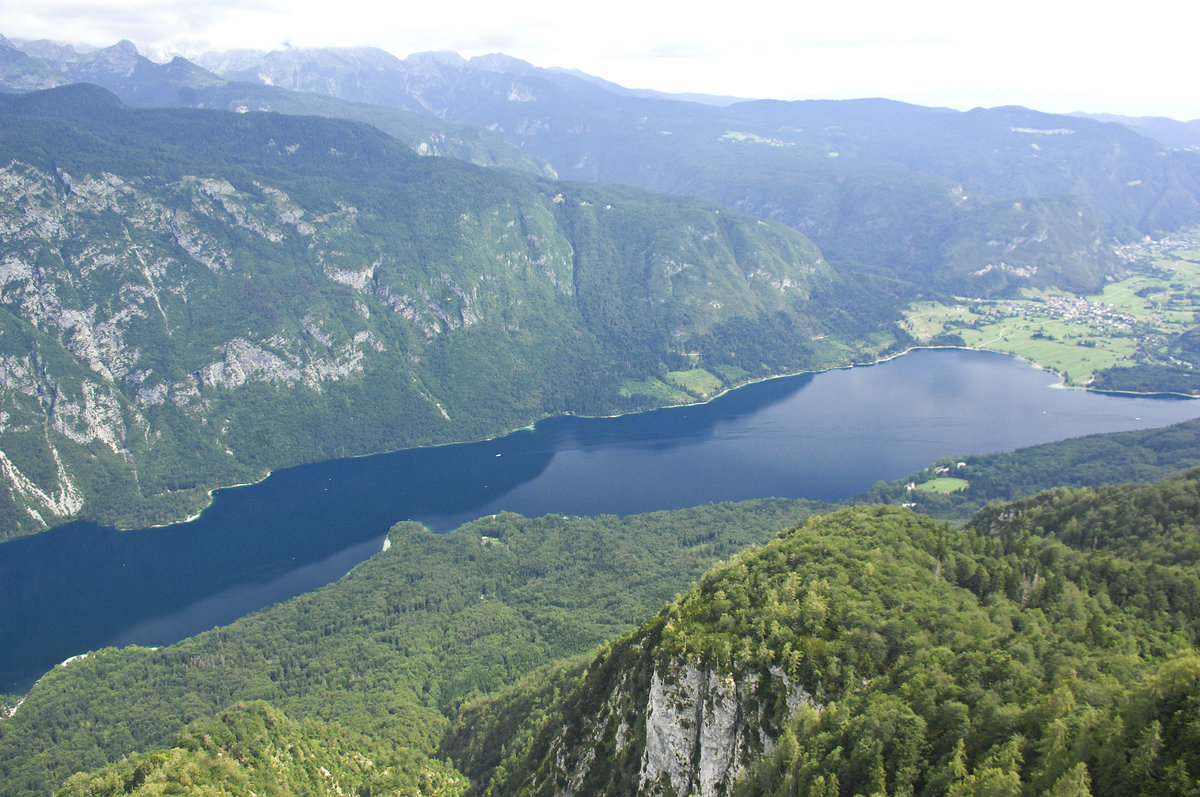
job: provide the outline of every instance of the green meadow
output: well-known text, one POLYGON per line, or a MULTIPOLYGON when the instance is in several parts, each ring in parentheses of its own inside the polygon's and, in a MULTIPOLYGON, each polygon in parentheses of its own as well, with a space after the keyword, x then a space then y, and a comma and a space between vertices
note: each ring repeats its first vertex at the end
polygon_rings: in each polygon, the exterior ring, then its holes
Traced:
POLYGON ((915 487, 916 490, 945 494, 949 494, 966 489, 969 485, 968 481, 964 479, 952 477, 939 477, 920 484, 915 487))
POLYGON ((1200 304, 1200 230, 1184 237, 1126 247, 1119 250, 1130 266, 1126 277, 1106 285, 1102 292, 1092 295, 1076 295, 1059 291, 1025 289, 1017 298, 990 299, 958 298, 953 302, 920 302, 908 307, 903 324, 908 332, 921 343, 948 344, 1004 352, 1020 357, 1062 374, 1068 384, 1087 385, 1098 372, 1121 366, 1178 364, 1168 350, 1169 343, 1196 325, 1196 312, 1200 304))

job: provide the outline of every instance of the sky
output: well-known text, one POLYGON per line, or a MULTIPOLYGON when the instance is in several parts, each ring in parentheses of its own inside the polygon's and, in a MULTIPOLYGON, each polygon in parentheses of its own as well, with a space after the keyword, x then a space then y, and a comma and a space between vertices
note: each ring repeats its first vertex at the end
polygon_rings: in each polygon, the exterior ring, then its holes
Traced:
POLYGON ((0 34, 12 39, 46 39, 105 47, 123 38, 133 41, 145 55, 194 54, 207 49, 374 46, 400 57, 428 50, 454 50, 466 57, 499 51, 542 67, 572 67, 628 87, 773 99, 833 99, 876 97, 962 109, 1016 104, 1051 112, 1085 112, 1200 119, 1197 42, 1200 37, 1200 3, 1195 0, 1142 0, 1136 4, 1109 0, 1011 0, 979 3, 960 0, 795 0, 706 4, 668 0, 606 0, 602 3, 574 3, 563 0, 446 0, 427 4, 370 0, 111 0, 0 0, 0 34))

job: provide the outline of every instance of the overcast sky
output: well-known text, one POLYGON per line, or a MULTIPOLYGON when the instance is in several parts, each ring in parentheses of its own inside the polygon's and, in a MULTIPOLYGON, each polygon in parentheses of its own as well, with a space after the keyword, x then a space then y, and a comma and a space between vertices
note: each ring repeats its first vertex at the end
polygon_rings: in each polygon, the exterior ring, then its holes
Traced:
POLYGON ((573 67, 629 87, 779 99, 885 97, 922 104, 960 108, 1017 104, 1052 112, 1079 111, 1200 118, 1197 47, 1200 42, 1200 3, 1195 0, 1143 0, 1133 3, 1104 0, 1008 0, 978 4, 964 0, 839 0, 706 4, 651 0, 608 0, 598 3, 573 3, 568 0, 445 0, 427 3, 356 0, 113 0, 0 0, 0 33, 10 38, 44 38, 103 47, 130 38, 149 56, 159 51, 187 54, 207 49, 254 48, 268 50, 286 46, 376 46, 401 57, 425 50, 453 50, 468 56, 500 51, 540 66, 573 67))

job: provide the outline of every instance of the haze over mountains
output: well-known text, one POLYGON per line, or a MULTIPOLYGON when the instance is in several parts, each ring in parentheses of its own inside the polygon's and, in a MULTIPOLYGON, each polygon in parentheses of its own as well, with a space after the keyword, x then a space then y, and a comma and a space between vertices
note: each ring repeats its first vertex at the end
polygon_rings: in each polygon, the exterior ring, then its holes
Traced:
MULTIPOLYGON (((564 179, 615 182, 707 198, 752 215, 781 221, 810 236, 834 265, 898 275, 971 294, 1022 282, 1093 288, 1114 265, 1104 251, 1108 242, 1177 228, 1197 218, 1197 159, 1135 134, 1128 127, 1008 107, 963 113, 876 100, 825 102, 740 102, 720 107, 637 93, 582 74, 542 69, 499 54, 464 60, 453 53, 423 53, 402 60, 370 48, 211 53, 197 59, 207 70, 179 58, 162 66, 138 55, 132 44, 125 42, 84 56, 42 43, 25 47, 64 79, 93 81, 115 92, 128 104, 275 110, 356 118, 396 129, 366 117, 365 106, 403 111, 488 130, 564 179)), ((435 143, 440 133, 409 131, 403 138, 418 151, 464 157, 462 150, 435 143)), ((532 166, 510 153, 465 156, 477 163, 532 166)))
MULTIPOLYGON (((1127 127, 1012 108, 980 109, 966 113, 873 100, 828 102, 738 102, 720 107, 634 92, 583 74, 542 69, 499 54, 465 60, 452 53, 422 53, 403 60, 370 48, 210 53, 196 59, 211 72, 180 58, 160 66, 139 55, 131 43, 125 42, 85 55, 43 42, 24 45, 46 70, 58 71, 61 80, 97 82, 133 105, 205 107, 313 113, 365 120, 363 105, 409 112, 491 131, 562 178, 619 183, 706 197, 749 214, 782 221, 812 237, 833 263, 874 270, 919 269, 921 279, 944 280, 946 271, 997 266, 1002 273, 1039 266, 1043 282, 1094 283, 1097 252, 1089 237, 1123 238, 1177 228, 1195 217, 1196 160, 1130 133, 1127 127), (1012 214, 1012 199, 1064 202, 1068 206, 1036 207, 1012 214), (996 237, 976 241, 978 227, 987 226, 996 237), (1003 259, 995 251, 986 241, 1004 241, 1003 259)), ((405 140, 418 151, 464 157, 463 153, 411 132, 405 140)), ((465 155, 476 163, 532 166, 517 155, 465 155)))

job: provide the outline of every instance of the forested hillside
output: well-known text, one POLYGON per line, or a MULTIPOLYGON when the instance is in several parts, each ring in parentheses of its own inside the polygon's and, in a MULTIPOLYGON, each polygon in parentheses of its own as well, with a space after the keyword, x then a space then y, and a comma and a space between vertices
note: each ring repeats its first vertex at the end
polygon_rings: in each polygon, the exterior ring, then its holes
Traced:
MULTIPOLYGON (((333 756, 358 751, 381 766, 405 766, 408 788, 417 788, 422 772, 447 773, 450 768, 433 760, 441 735, 459 705, 470 697, 497 690, 557 658, 580 654, 638 624, 717 561, 770 538, 814 510, 801 501, 758 501, 628 517, 526 519, 506 514, 473 522, 448 535, 435 535, 410 522, 392 529, 389 547, 334 584, 169 647, 106 649, 47 672, 9 719, 0 719, 0 795, 42 794, 75 772, 118 761, 133 751, 149 754, 174 743, 185 725, 224 713, 241 701, 264 700, 295 722, 320 722, 311 743, 333 756), (347 749, 330 749, 330 739, 347 732, 347 749)), ((280 725, 277 732, 289 737, 296 729, 280 725)))
POLYGON ((124 525, 178 520, 204 505, 210 488, 260 478, 268 469, 313 460, 500 434, 555 413, 605 414, 659 405, 671 372, 703 368, 721 386, 863 358, 897 343, 894 288, 838 278, 808 240, 786 227, 743 217, 703 202, 624 189, 552 182, 439 158, 423 158, 371 127, 324 119, 187 110, 130 110, 96 87, 70 86, 24 96, 0 96, 0 180, 9 199, 0 213, 6 232, 0 248, 0 537, 32 532, 77 516, 124 525))
POLYGON ((372 793, 379 788, 430 794, 996 794, 1145 795, 1197 793, 1200 743, 1195 719, 1200 709, 1200 553, 1196 525, 1200 478, 1195 472, 1154 482, 1052 491, 1017 503, 988 507, 964 530, 897 507, 855 507, 817 516, 798 502, 755 502, 618 519, 487 518, 441 538, 407 525, 392 531, 392 546, 332 586, 165 649, 104 650, 50 672, 0 725, 0 792, 35 793, 81 769, 109 765, 71 780, 72 793, 118 794, 181 785, 293 783, 317 793, 372 793), (681 595, 680 590, 717 556, 727 558, 681 595), (664 602, 666 606, 638 629, 617 636, 664 602))
POLYGON ((487 794, 843 794, 1146 794, 1193 794, 1200 791, 1200 655, 1200 570, 1196 568, 1195 478, 1073 494, 1066 491, 984 513, 970 530, 960 531, 902 509, 862 507, 820 517, 718 567, 637 631, 603 648, 578 674, 544 694, 532 721, 497 754, 491 721, 507 718, 504 700, 522 700, 526 691, 466 709, 444 748, 487 794))
POLYGON ((1189 421, 1158 429, 1091 435, 1005 452, 942 458, 924 469, 900 479, 879 483, 851 501, 855 503, 909 505, 920 513, 962 524, 989 503, 1014 501, 1054 487, 1094 487, 1122 482, 1153 481, 1178 472, 1200 467, 1200 421, 1189 421), (953 491, 924 490, 943 474, 961 480, 953 491))

